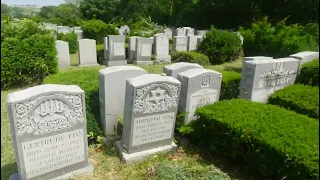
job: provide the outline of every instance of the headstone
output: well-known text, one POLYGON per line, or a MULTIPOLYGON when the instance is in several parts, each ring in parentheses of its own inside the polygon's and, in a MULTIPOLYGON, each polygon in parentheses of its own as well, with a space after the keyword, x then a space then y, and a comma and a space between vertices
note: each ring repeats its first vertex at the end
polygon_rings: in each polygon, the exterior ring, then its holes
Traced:
POLYGON ((100 112, 101 122, 105 135, 114 135, 117 131, 117 127, 119 120, 119 118, 123 118, 125 101, 126 81, 127 79, 135 77, 141 75, 147 74, 147 72, 141 68, 134 66, 116 66, 112 67, 108 67, 99 71, 99 92, 100 112))
POLYGON ((128 48, 128 61, 129 59, 132 63, 135 59, 136 51, 136 44, 137 38, 140 38, 137 36, 131 36, 133 37, 129 37, 128 48))
POLYGON ((69 67, 70 65, 70 59, 69 46, 68 42, 63 41, 59 40, 57 40, 55 45, 57 50, 58 66, 61 67, 69 67))
POLYGON ((167 30, 166 28, 164 32, 165 34, 168 38, 172 38, 173 37, 172 30, 169 28, 167 28, 167 30))
POLYGON ((77 34, 77 40, 81 40, 83 37, 83 31, 81 30, 74 30, 74 33, 77 34))
POLYGON ((186 36, 194 36, 195 35, 194 32, 194 28, 189 28, 187 29, 186 30, 186 36))
POLYGON ((75 27, 71 28, 74 30, 81 30, 81 27, 75 27))
POLYGON ((127 60, 125 60, 125 36, 121 35, 109 35, 108 38, 108 51, 109 53, 107 57, 107 66, 111 67, 112 66, 113 66, 127 65, 127 60))
POLYGON ((80 66, 85 66, 98 65, 97 62, 96 42, 96 41, 92 39, 82 39, 78 41, 78 50, 80 66))
POLYGON ((199 69, 192 69, 182 72, 178 74, 178 79, 181 83, 181 89, 179 101, 179 113, 186 113, 186 116, 184 118, 184 123, 187 124, 191 121, 196 119, 194 114, 196 109, 203 106, 208 104, 212 104, 219 101, 220 90, 222 78, 222 74, 218 72, 211 70, 207 69, 203 69, 197 68, 199 69))
POLYGON ((254 56, 250 57, 245 57, 244 56, 243 61, 247 61, 260 60, 272 60, 273 58, 273 57, 259 56, 254 56))
POLYGON ((164 34, 159 34, 154 36, 154 42, 153 47, 154 45, 154 50, 156 57, 155 59, 157 63, 171 63, 171 56, 169 54, 169 37, 164 34))
POLYGON ((188 43, 188 37, 186 36, 174 36, 173 49, 173 50, 178 51, 187 51, 188 43))
POLYGON ((188 47, 187 45, 188 49, 187 47, 188 52, 193 51, 197 49, 198 39, 198 37, 196 36, 188 36, 188 47))
POLYGON ((305 51, 304 52, 300 52, 295 54, 290 55, 289 57, 300 60, 300 63, 303 64, 311 61, 315 59, 319 59, 319 52, 305 51))
POLYGON ((104 59, 103 64, 107 66, 108 56, 109 56, 108 45, 108 37, 104 37, 104 59))
POLYGON ((207 31, 205 30, 196 30, 195 34, 199 36, 205 36, 207 31))
POLYGON ((259 60, 243 61, 242 76, 240 84, 240 98, 247 99, 258 102, 265 103, 267 102, 268 96, 277 90, 281 89, 287 86, 294 84, 296 77, 299 65, 299 60, 291 58, 279 58, 281 59, 259 60))
POLYGON ((187 36, 187 30, 192 28, 190 27, 182 27, 182 28, 184 32, 184 36, 187 36))
POLYGON ((123 132, 121 141, 117 141, 115 145, 122 161, 126 163, 131 163, 135 161, 142 160, 156 153, 176 150, 177 146, 173 141, 173 135, 179 100, 180 90, 180 82, 172 77, 163 76, 156 74, 147 74, 132 78, 127 80, 125 102, 125 106, 123 132))
POLYGON ((202 69, 204 68, 200 65, 195 63, 179 62, 177 63, 171 64, 163 67, 163 71, 167 76, 171 76, 177 79, 178 74, 184 71, 186 71, 190 69, 200 68, 202 69))
POLYGON ((194 37, 197 37, 197 44, 200 44, 202 41, 204 37, 205 36, 203 36, 198 35, 194 37))
POLYGON ((153 39, 149 38, 137 38, 136 43, 136 58, 135 64, 139 64, 152 65, 153 63, 153 61, 151 61, 151 56, 153 39))
POLYGON ((176 36, 185 36, 185 32, 183 28, 176 28, 175 35, 176 36))
POLYGON ((125 36, 130 34, 130 30, 129 26, 125 25, 124 25, 120 27, 119 30, 119 34, 125 36))
POLYGON ((18 168, 18 173, 10 176, 10 180, 53 179, 68 179, 75 175, 85 174, 93 171, 93 166, 89 164, 88 157, 88 148, 86 124, 85 101, 85 95, 83 90, 75 85, 59 85, 48 84, 33 87, 20 91, 9 94, 7 102, 14 147, 18 168))

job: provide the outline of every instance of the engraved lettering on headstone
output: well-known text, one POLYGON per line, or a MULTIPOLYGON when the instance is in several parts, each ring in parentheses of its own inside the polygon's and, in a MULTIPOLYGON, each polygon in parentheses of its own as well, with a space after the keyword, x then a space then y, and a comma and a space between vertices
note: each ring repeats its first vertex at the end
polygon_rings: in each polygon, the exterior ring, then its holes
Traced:
POLYGON ((125 47, 124 43, 114 43, 114 56, 124 56, 125 54, 125 47))
POLYGON ((141 47, 141 56, 151 56, 151 45, 147 44, 142 44, 141 47))

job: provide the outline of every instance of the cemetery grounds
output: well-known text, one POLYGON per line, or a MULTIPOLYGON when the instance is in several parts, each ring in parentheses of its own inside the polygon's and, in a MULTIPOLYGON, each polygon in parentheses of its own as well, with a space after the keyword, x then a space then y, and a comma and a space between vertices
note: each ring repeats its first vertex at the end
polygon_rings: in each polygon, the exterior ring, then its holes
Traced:
MULTIPOLYGON (((191 144, 184 144, 182 140, 176 139, 174 141, 180 145, 176 153, 168 155, 166 154, 158 154, 142 162, 136 163, 132 165, 126 165, 122 163, 117 155, 113 146, 105 147, 104 151, 99 151, 96 147, 96 145, 89 145, 89 161, 94 167, 94 172, 91 174, 74 178, 74 179, 85 180, 90 179, 94 180, 117 179, 162 179, 158 176, 165 177, 168 179, 175 179, 178 177, 183 177, 185 173, 194 173, 194 179, 199 179, 197 178, 200 174, 204 179, 208 174, 218 180, 242 179, 245 180, 258 179, 256 178, 246 176, 243 171, 223 159, 216 157, 212 157, 208 154, 202 152, 191 144)), ((12 141, 12 137, 10 133, 10 125, 8 116, 6 100, 9 93, 16 91, 21 89, 7 90, 1 90, 1 179, 3 180, 8 179, 11 174, 17 172, 17 168, 12 141)), ((209 66, 208 69, 212 69, 220 72, 224 70, 241 72, 242 59, 239 59, 231 63, 225 63, 221 65, 209 66)), ((61 70, 61 72, 66 71, 72 71, 86 68, 95 70, 98 71, 106 66, 86 67, 72 67, 73 66, 78 65, 78 54, 72 54, 71 57, 71 68, 61 70)), ((162 73, 163 65, 140 65, 140 67, 146 70, 150 73, 158 74, 162 73)))

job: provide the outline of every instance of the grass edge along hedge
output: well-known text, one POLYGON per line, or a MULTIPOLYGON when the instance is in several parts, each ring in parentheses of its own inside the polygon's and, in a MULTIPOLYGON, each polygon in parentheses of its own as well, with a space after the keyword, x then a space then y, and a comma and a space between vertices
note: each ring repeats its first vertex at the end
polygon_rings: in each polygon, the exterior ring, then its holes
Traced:
POLYGON ((189 135, 193 141, 197 142, 204 148, 208 148, 209 152, 216 155, 221 155, 235 162, 245 165, 253 171, 250 172, 256 172, 266 178, 277 179, 281 179, 285 177, 289 179, 314 180, 319 179, 319 133, 318 135, 319 122, 313 119, 279 107, 241 99, 235 99, 222 101, 197 109, 196 113, 199 118, 197 121, 193 121, 190 125, 193 130, 189 135))
POLYGON ((295 111, 296 112, 310 117, 313 118, 319 119, 319 87, 315 86, 315 87, 310 86, 301 84, 297 84, 289 86, 288 86, 284 88, 277 91, 268 97, 268 104, 278 105, 279 106, 286 109, 295 111))
POLYGON ((319 86, 319 59, 316 59, 311 61, 307 63, 306 63, 301 66, 300 73, 298 74, 296 82, 302 84, 314 86, 319 86))

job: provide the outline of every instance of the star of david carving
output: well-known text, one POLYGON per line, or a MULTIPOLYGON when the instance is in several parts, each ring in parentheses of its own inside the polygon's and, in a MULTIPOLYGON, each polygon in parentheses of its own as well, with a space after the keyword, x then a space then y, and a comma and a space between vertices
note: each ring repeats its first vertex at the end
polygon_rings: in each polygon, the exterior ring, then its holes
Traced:
POLYGON ((164 96, 165 90, 161 90, 159 86, 156 90, 151 91, 152 97, 148 99, 151 101, 155 101, 157 105, 158 103, 160 103, 158 102, 162 100, 166 97, 164 96))

